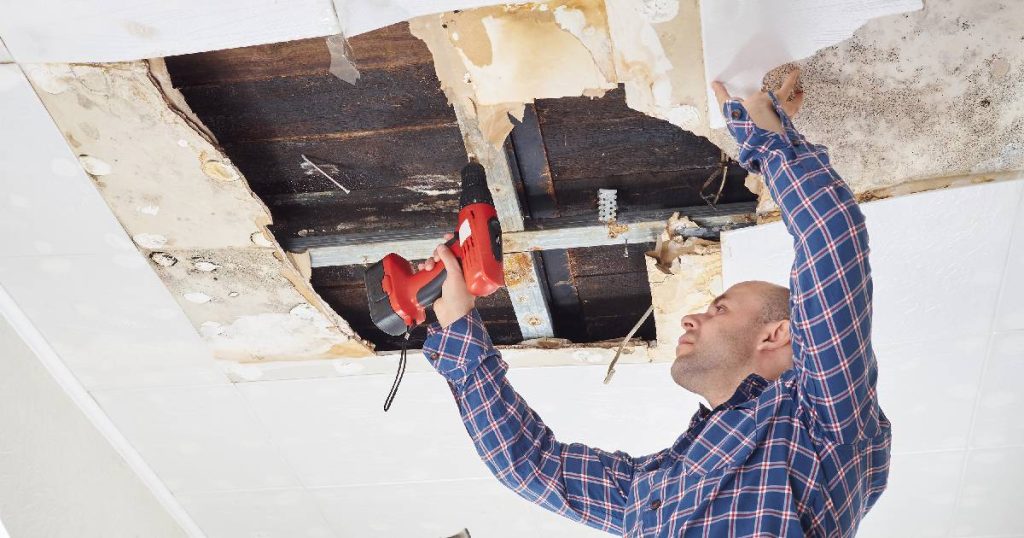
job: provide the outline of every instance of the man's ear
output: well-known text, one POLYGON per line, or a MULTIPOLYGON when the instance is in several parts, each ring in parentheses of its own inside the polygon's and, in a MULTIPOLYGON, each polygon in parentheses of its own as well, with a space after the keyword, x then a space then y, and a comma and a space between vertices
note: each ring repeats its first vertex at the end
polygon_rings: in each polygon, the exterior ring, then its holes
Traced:
POLYGON ((790 320, 781 320, 767 324, 762 332, 762 336, 757 346, 759 350, 770 351, 791 345, 790 320))

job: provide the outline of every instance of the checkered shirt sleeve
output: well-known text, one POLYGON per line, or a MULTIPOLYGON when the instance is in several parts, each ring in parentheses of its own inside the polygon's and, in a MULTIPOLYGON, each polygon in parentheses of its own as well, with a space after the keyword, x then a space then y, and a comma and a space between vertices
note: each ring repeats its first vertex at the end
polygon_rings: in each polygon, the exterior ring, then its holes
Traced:
POLYGON ((872 290, 868 238, 864 217, 851 190, 832 168, 826 147, 809 143, 796 129, 773 93, 769 96, 784 126, 784 135, 756 127, 741 102, 733 100, 726 103, 723 110, 730 131, 739 144, 739 163, 753 173, 762 174, 773 198, 780 207, 782 219, 794 242, 795 257, 790 276, 792 330, 795 364, 798 371, 804 399, 825 439, 843 444, 878 435, 880 426, 876 391, 877 363, 871 346, 872 290))

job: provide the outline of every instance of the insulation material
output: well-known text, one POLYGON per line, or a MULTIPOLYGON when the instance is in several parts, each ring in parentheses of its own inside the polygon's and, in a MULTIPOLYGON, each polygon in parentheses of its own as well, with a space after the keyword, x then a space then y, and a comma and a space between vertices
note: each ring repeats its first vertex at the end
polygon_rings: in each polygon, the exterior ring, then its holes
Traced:
MULTIPOLYGON (((869 2, 852 0, 713 0, 701 2, 700 7, 706 80, 724 82, 732 95, 744 97, 760 90, 764 74, 777 67, 809 56, 821 49, 846 40, 869 19, 922 9, 922 0, 888 0, 869 2)), ((711 127, 718 128, 725 125, 713 95, 708 88, 711 127)))
POLYGON ((26 66, 30 80, 85 170, 90 172, 101 195, 191 320, 218 357, 233 360, 289 359, 371 355, 371 351, 313 291, 302 272, 291 263, 266 229, 271 217, 239 173, 181 105, 180 95, 165 89, 159 82, 166 74, 144 62, 92 66, 60 64, 26 66))

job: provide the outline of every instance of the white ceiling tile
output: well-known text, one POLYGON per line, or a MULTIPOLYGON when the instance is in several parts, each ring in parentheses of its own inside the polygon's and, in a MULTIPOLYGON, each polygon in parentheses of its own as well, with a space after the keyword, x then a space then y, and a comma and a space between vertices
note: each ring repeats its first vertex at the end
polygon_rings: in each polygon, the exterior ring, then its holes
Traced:
POLYGON ((1021 522, 1021 497, 1020 486, 1024 481, 1024 447, 971 450, 967 456, 966 475, 962 486, 961 497, 955 512, 950 536, 967 537, 986 535, 1003 535, 1021 532, 1024 527, 1021 522))
MULTIPOLYGON (((483 477, 491 476, 476 452, 461 421, 449 389, 438 373, 407 374, 391 412, 383 413, 382 403, 392 380, 389 376, 358 376, 346 378, 245 383, 238 386, 302 480, 309 487, 483 477)), ((531 368, 512 369, 508 379, 562 441, 586 443, 611 450, 627 450, 638 456, 668 447, 684 431, 698 404, 698 398, 672 382, 667 364, 620 366, 612 384, 603 385, 604 366, 531 368)))
POLYGON ((1007 258, 1007 262, 1003 278, 1003 285, 1000 295, 1000 300, 995 322, 995 331, 1024 330, 1024 195, 1022 195, 1020 204, 1013 227, 1013 236, 1007 258))
POLYGON ((214 386, 96 391, 93 395, 113 421, 174 493, 284 487, 297 487, 299 483, 272 443, 269 436, 247 408, 244 400, 232 386, 214 386))
POLYGON ((122 253, 135 251, 134 245, 116 220, 26 79, 17 64, 2 64, 0 68, 0 115, 5 125, 16 125, 17 128, 0 130, 0 215, 0 257, 46 254, 122 253))
POLYGON ((1007 332, 993 335, 989 357, 982 382, 971 442, 971 447, 984 448, 1014 446, 1024 447, 1024 422, 1021 418, 1020 410, 1024 407, 1024 392, 1022 392, 1020 380, 1024 378, 1024 331, 1007 332))
POLYGON ((338 536, 378 536, 419 538, 451 536, 467 527, 472 536, 491 538, 521 538, 527 536, 552 537, 599 537, 608 535, 552 513, 521 498, 492 478, 483 479, 314 489, 310 491, 338 536))
MULTIPOLYGON (((420 374, 407 373, 399 389, 395 403, 387 414, 383 412, 382 405, 393 379, 388 375, 358 376, 343 378, 245 383, 237 386, 256 414, 272 433, 278 446, 307 487, 491 476, 477 454, 461 421, 449 388, 438 373, 429 372, 420 374)), ((426 360, 414 354, 409 360, 426 360)))
POLYGON ((319 510, 313 497, 303 488, 181 494, 176 497, 208 538, 332 538, 336 536, 319 510))
POLYGON ((636 456, 655 452, 668 447, 685 432, 691 418, 698 408, 701 398, 675 384, 670 375, 670 363, 618 365, 612 383, 602 384, 608 366, 598 365, 511 369, 508 377, 517 390, 553 431, 559 440, 566 442, 579 442, 609 450, 622 450, 636 456))
MULTIPOLYGON (((982 334, 990 331, 1009 243, 1010 226, 1017 209, 1024 181, 1015 180, 942 190, 865 203, 861 206, 868 222, 875 299, 873 337, 876 342, 904 342, 948 335, 953 319, 957 335, 982 334)), ((787 285, 792 256, 791 240, 781 222, 723 234, 723 276, 726 286, 745 280, 761 279, 787 285)))
POLYGON ((949 526, 963 468, 964 451, 901 455, 893 455, 887 489, 864 519, 857 534, 858 538, 887 538, 897 536, 912 536, 916 538, 938 537, 945 536, 949 526))
POLYGON ((89 389, 229 383, 209 350, 175 301, 140 253, 134 251, 123 254, 103 254, 68 256, 35 256, 0 258, 0 283, 14 298, 19 306, 46 337, 79 380, 89 389))
POLYGON ((967 336, 953 340, 937 339, 908 343, 876 345, 880 371, 878 383, 879 402, 894 428, 893 451, 897 453, 949 449, 966 449, 971 419, 983 363, 987 352, 988 336, 967 336))
MULTIPOLYGON (((44 0, 6 10, 0 22, 0 29, 8 46, 21 62, 46 63, 127 61, 331 35, 340 32, 338 17, 330 0, 295 0, 287 2, 272 0, 203 2, 199 0, 155 1, 132 2, 121 0, 107 0, 101 10, 87 3, 44 0)), ((367 6, 366 10, 379 9, 380 1, 367 6)), ((385 20, 390 23, 405 19, 385 20)))

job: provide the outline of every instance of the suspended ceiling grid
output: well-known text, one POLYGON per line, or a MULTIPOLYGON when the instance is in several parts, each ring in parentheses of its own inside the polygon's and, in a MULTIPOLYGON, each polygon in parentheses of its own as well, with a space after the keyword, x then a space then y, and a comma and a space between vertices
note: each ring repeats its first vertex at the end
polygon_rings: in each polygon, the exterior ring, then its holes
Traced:
MULTIPOLYGON (((165 60, 174 85, 273 214, 273 234, 287 250, 302 252, 307 246, 349 234, 395 236, 428 230, 441 234, 453 228, 458 208, 458 171, 467 159, 460 127, 435 75, 431 56, 423 42, 411 35, 405 22, 351 38, 353 57, 362 77, 352 86, 329 73, 330 54, 322 38, 172 57, 165 60), (308 159, 352 192, 346 193, 302 158, 308 159)), ((755 201, 743 184, 746 173, 732 161, 721 184, 721 151, 706 139, 626 107, 623 90, 616 89, 599 98, 579 97, 539 100, 526 111, 536 123, 518 125, 505 144, 516 178, 517 192, 528 229, 555 225, 567 218, 597 220, 596 196, 599 188, 617 188, 620 215, 652 211, 666 219, 673 209, 755 201), (550 179, 549 196, 531 195, 517 162, 539 156, 547 163, 550 179), (541 133, 534 143, 518 131, 532 127, 541 133)), ((654 243, 624 244, 620 246, 561 249, 532 254, 542 273, 556 336, 578 343, 623 337, 651 304, 644 254, 654 243)), ((383 350, 398 348, 401 340, 382 333, 369 321, 362 275, 366 264, 312 268, 312 287, 361 335, 383 350)), ((516 344, 523 338, 507 292, 503 289, 477 303, 495 343, 516 344)), ((655 338, 653 317, 636 334, 649 341, 655 338)), ((422 342, 423 330, 413 333, 413 346, 422 342)))

